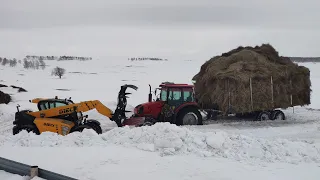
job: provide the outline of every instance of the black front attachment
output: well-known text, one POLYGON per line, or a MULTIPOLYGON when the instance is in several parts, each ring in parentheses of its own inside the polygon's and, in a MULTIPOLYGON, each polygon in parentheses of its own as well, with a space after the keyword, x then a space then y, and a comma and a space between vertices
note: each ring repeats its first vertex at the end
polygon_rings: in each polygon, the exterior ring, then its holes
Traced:
POLYGON ((126 117, 125 113, 131 111, 126 111, 127 99, 128 97, 126 96, 132 93, 126 93, 127 88, 131 88, 137 91, 138 87, 134 85, 124 84, 126 85, 122 85, 120 90, 118 94, 118 101, 117 106, 115 111, 112 115, 112 116, 111 120, 116 122, 116 123, 118 127, 122 127, 122 121, 126 119, 126 117))

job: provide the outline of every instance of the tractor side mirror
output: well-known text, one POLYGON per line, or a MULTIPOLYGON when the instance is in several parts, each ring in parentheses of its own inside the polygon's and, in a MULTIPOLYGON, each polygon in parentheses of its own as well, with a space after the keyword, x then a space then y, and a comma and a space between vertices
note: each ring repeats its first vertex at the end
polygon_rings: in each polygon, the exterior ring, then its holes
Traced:
POLYGON ((15 107, 17 108, 17 112, 19 112, 19 109, 20 105, 19 104, 15 107))

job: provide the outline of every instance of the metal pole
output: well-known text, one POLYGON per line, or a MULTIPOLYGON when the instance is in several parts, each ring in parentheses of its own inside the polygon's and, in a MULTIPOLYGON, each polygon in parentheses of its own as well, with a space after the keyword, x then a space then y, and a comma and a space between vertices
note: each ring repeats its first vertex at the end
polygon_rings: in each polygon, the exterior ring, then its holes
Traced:
POLYGON ((230 109, 231 99, 230 87, 229 78, 228 80, 228 109, 230 109))
POLYGON ((273 78, 271 75, 271 90, 272 102, 272 106, 274 109, 274 93, 273 82, 273 78))
POLYGON ((250 76, 250 93, 251 97, 250 95, 251 99, 250 97, 251 101, 251 109, 253 112, 253 100, 252 87, 252 80, 250 76))
MULTIPOLYGON (((293 109, 293 114, 294 112, 293 101, 293 97, 291 93, 290 92, 290 97, 291 105, 293 109)), ((292 88, 292 80, 290 78, 290 91, 292 88)))

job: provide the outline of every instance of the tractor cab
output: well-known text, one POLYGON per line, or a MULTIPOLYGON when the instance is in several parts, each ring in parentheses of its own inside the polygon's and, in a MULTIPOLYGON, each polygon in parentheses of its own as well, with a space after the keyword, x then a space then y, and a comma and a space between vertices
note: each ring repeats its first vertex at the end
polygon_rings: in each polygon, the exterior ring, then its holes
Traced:
POLYGON ((160 88, 160 95, 159 100, 165 102, 170 106, 174 108, 178 107, 183 104, 186 103, 194 102, 194 96, 193 89, 193 85, 183 84, 161 84, 159 90, 160 88))

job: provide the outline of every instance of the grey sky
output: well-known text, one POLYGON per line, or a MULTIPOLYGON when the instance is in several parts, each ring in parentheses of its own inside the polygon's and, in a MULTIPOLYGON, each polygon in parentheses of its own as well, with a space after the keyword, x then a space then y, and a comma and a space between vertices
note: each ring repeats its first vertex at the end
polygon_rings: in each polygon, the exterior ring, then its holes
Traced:
POLYGON ((107 0, 95 0, 90 1, 86 0, 53 0, 49 1, 37 0, 19 0, 1 0, 0 11, 0 28, 22 28, 66 26, 89 25, 135 25, 168 26, 191 26, 195 25, 212 26, 218 25, 220 26, 270 28, 319 28, 320 13, 317 8, 320 4, 318 0, 270 0, 266 1, 258 0, 225 0, 221 1, 209 0, 159 0, 155 1, 149 0, 118 0, 113 1, 107 0))
POLYGON ((119 55, 124 56, 159 56, 163 57, 176 56, 204 60, 239 46, 252 46, 270 43, 283 55, 298 56, 320 56, 320 11, 318 11, 320 0, 181 0, 57 0, 0 0, 0 56, 23 56, 27 54, 46 55, 59 55, 63 54, 89 56, 119 55))

